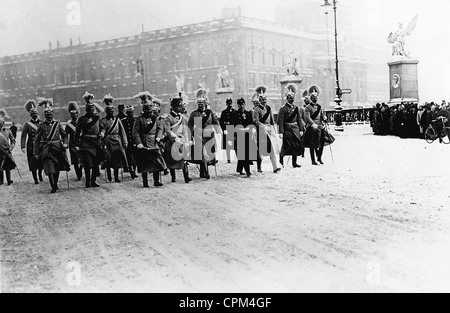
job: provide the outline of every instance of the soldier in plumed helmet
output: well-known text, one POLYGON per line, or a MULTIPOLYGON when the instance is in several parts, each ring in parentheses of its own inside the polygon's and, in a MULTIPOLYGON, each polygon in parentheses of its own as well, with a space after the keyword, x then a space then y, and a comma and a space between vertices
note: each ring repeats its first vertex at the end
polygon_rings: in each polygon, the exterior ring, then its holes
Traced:
POLYGON ((87 92, 83 97, 86 104, 85 108, 86 114, 79 119, 77 126, 75 137, 75 142, 81 166, 83 166, 85 171, 86 184, 86 188, 94 188, 101 187, 95 182, 100 175, 100 164, 104 159, 104 151, 102 150, 100 136, 100 118, 97 114, 97 112, 103 112, 103 110, 100 106, 93 102, 94 95, 87 92))
POLYGON ((103 102, 106 106, 105 111, 107 116, 100 120, 100 136, 102 139, 102 144, 104 148, 105 156, 105 161, 103 165, 107 172, 107 177, 109 181, 112 181, 111 169, 113 169, 115 182, 120 184, 119 173, 119 169, 127 169, 128 165, 125 150, 129 144, 125 130, 119 117, 114 117, 114 105, 113 107, 114 98, 110 95, 104 96, 103 102))
POLYGON ((170 100, 171 107, 170 114, 166 117, 165 122, 166 134, 167 138, 164 153, 164 157, 171 174, 172 182, 176 182, 176 170, 182 170, 185 182, 189 184, 192 180, 189 176, 188 164, 186 160, 188 156, 188 152, 190 145, 190 140, 187 117, 183 114, 183 99, 180 97, 176 97, 170 100))
POLYGON ((284 166, 284 156, 292 156, 292 162, 293 168, 300 168, 301 166, 297 164, 297 158, 302 155, 303 143, 303 136, 305 131, 304 110, 299 110, 301 109, 294 104, 298 88, 295 84, 288 84, 285 89, 286 97, 286 104, 279 110, 278 123, 280 136, 283 140, 283 144, 280 155, 280 163, 284 166))
POLYGON ((215 134, 220 132, 219 122, 214 112, 207 108, 209 103, 208 92, 206 89, 202 88, 196 92, 198 109, 191 114, 188 123, 193 139, 194 144, 193 146, 190 163, 199 164, 200 166, 200 178, 205 178, 209 180, 210 176, 208 167, 217 165, 216 156, 217 143, 215 140, 215 134))
POLYGON ((276 174, 280 172, 282 168, 278 168, 277 162, 274 149, 272 145, 272 141, 270 137, 275 136, 274 131, 275 120, 273 114, 272 109, 267 103, 267 97, 266 95, 267 87, 263 86, 260 86, 255 89, 255 93, 259 95, 259 101, 256 108, 254 109, 253 116, 255 124, 258 128, 258 147, 259 151, 257 164, 258 172, 262 174, 262 158, 265 156, 269 156, 271 161, 274 173, 276 174))
POLYGON ((125 110, 126 118, 122 119, 121 121, 125 130, 127 136, 128 144, 125 150, 129 168, 127 170, 130 174, 133 180, 137 178, 136 171, 136 161, 135 156, 136 150, 136 146, 134 143, 133 135, 134 121, 135 123, 134 109, 133 105, 128 105, 125 110))
POLYGON ((9 186, 14 183, 11 179, 11 170, 16 169, 16 164, 13 157, 12 152, 15 146, 16 141, 11 131, 4 128, 5 122, 7 115, 5 110, 1 109, 0 112, 0 185, 4 184, 4 173, 5 171, 7 181, 7 185, 9 186))
POLYGON ((28 161, 29 170, 32 174, 33 179, 35 184, 39 184, 39 182, 43 182, 43 178, 42 174, 43 170, 42 160, 35 158, 34 151, 34 142, 37 131, 40 123, 36 101, 32 100, 28 100, 25 105, 25 110, 30 114, 31 120, 25 123, 22 131, 21 140, 21 148, 23 153, 26 153, 28 161))
POLYGON ((160 179, 160 173, 167 169, 159 144, 163 135, 163 126, 157 116, 152 113, 153 103, 152 105, 153 96, 148 92, 142 92, 134 97, 141 99, 141 101, 143 112, 140 117, 136 118, 133 130, 133 136, 134 142, 137 146, 136 155, 136 161, 138 169, 138 172, 142 174, 144 188, 148 188, 148 174, 153 172, 154 186, 157 187, 162 187, 163 185, 160 179))
POLYGON ((76 129, 78 122, 78 117, 80 113, 80 109, 76 101, 71 101, 68 105, 68 111, 71 118, 66 125, 65 130, 67 134, 69 143, 69 151, 70 155, 71 163, 74 167, 77 177, 78 181, 81 181, 82 177, 82 173, 83 169, 79 162, 78 155, 76 148, 75 137, 76 129))
POLYGON ((54 120, 53 103, 53 99, 47 99, 39 98, 39 106, 45 106, 44 112, 45 120, 39 127, 36 135, 34 147, 34 153, 37 158, 41 157, 43 162, 44 170, 49 179, 52 194, 56 193, 59 189, 58 184, 61 171, 70 171, 70 165, 67 159, 68 139, 65 131, 60 122, 54 120))
POLYGON ((326 117, 323 113, 322 106, 318 102, 318 98, 320 94, 321 90, 318 86, 314 85, 309 88, 309 91, 311 103, 305 108, 306 130, 304 141, 305 147, 310 147, 311 160, 313 165, 318 165, 318 161, 320 164, 324 164, 322 158, 324 149, 325 141, 325 122, 327 121, 326 117), (317 162, 316 160, 317 155, 317 162))

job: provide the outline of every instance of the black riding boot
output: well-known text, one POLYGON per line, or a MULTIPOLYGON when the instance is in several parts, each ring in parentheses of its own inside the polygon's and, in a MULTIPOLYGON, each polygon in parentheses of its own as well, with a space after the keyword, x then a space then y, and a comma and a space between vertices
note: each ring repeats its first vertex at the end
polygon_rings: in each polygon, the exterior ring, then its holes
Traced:
POLYGON ((43 171, 41 168, 38 172, 39 177, 39 181, 42 182, 44 181, 43 176, 43 171))
POLYGON ((74 166, 78 181, 81 181, 82 177, 82 167, 79 166, 81 165, 75 164, 74 166))
POLYGON ((262 160, 259 156, 257 160, 257 169, 259 173, 260 173, 264 172, 262 170, 262 160))
POLYGON ((149 188, 148 179, 148 173, 142 173, 143 185, 144 188, 149 188))
POLYGON ((315 154, 315 150, 314 148, 310 148, 310 153, 311 157, 312 165, 318 165, 316 161, 315 154))
POLYGON ((121 183, 121 180, 119 178, 119 169, 117 168, 114 169, 114 174, 115 182, 117 183, 121 183))
POLYGON ((251 177, 252 173, 251 175, 250 164, 248 163, 247 162, 244 166, 245 170, 247 174, 247 177, 251 177))
POLYGON ((187 164, 185 163, 183 170, 183 174, 185 182, 185 183, 189 183, 193 180, 189 177, 189 169, 187 164))
POLYGON ((59 190, 59 186, 58 185, 60 176, 60 172, 56 172, 58 173, 54 174, 54 181, 55 187, 57 191, 59 190))
POLYGON ((36 185, 39 184, 38 175, 37 171, 32 171, 32 174, 34 182, 36 185))
POLYGON ((4 174, 2 169, 0 172, 0 185, 3 185, 4 183, 4 174))
POLYGON ((5 169, 5 174, 7 182, 7 185, 9 186, 14 183, 13 182, 11 179, 11 171, 9 169, 5 169))
POLYGON ((53 194, 57 192, 55 181, 55 179, 54 174, 49 174, 48 176, 50 185, 51 187, 51 193, 53 194))
POLYGON ((96 183, 96 179, 100 176, 100 170, 98 166, 97 166, 92 169, 92 173, 90 183, 91 183, 91 187, 94 188, 101 187, 96 183))
POLYGON ((111 182, 112 180, 111 169, 109 168, 106 169, 107 177, 108 181, 111 182))
POLYGON ((322 159, 324 148, 322 147, 323 148, 319 148, 317 151, 318 162, 323 165, 324 164, 322 160, 322 159))
POLYGON ((84 170, 85 170, 86 186, 86 188, 90 188, 91 186, 91 169, 86 167, 84 170))
POLYGON ((175 183, 176 181, 176 171, 174 169, 170 169, 170 173, 172 181, 172 183, 175 183))
POLYGON ((157 187, 162 187, 163 185, 160 180, 160 172, 155 172, 154 174, 153 172, 154 186, 157 187))

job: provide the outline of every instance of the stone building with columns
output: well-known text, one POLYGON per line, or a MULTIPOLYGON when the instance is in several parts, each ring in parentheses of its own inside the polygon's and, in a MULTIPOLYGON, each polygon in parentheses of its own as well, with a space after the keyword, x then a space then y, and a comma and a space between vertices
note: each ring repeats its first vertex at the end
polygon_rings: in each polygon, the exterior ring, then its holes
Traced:
MULTIPOLYGON (((233 91, 233 98, 245 97, 249 103, 255 87, 262 84, 267 86, 269 102, 277 112, 283 103, 280 81, 287 75, 287 64, 296 57, 299 66, 304 88, 314 83, 320 85, 324 91, 320 99, 326 109, 334 99, 333 62, 329 52, 330 36, 326 32, 308 29, 294 25, 279 24, 245 17, 239 15, 208 22, 146 32, 136 36, 86 44, 81 44, 0 58, 0 107, 5 108, 14 120, 22 124, 28 117, 23 108, 25 101, 40 96, 54 98, 57 119, 68 119, 66 108, 68 101, 77 101, 82 105, 82 96, 86 90, 94 93, 98 102, 109 93, 116 98, 116 103, 140 105, 132 96, 143 90, 148 90, 165 103, 163 110, 167 113, 169 99, 177 94, 176 82, 180 83, 190 100, 188 111, 195 109, 195 92, 200 86, 210 90, 211 108, 219 113, 223 106, 215 91, 220 88, 220 72, 225 65, 229 73, 229 83, 233 91)), ((346 102, 352 105, 367 105, 374 102, 375 97, 381 97, 378 87, 372 85, 371 77, 378 83, 377 76, 369 73, 370 67, 367 53, 362 44, 352 38, 343 38, 342 43, 342 88, 349 88, 355 91, 346 102)))

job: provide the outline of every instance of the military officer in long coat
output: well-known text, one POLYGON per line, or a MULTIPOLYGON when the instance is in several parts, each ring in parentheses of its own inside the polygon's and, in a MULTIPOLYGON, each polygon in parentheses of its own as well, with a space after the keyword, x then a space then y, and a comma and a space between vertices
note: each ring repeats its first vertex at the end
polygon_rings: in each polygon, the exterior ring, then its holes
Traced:
POLYGON ((97 114, 97 112, 103 112, 102 108, 93 102, 94 95, 86 92, 86 93, 83 97, 86 103, 85 110, 86 108, 86 114, 79 119, 77 126, 75 137, 75 141, 81 166, 83 166, 85 171, 86 184, 86 188, 94 188, 101 187, 96 183, 96 179, 100 176, 100 164, 104 159, 104 152, 101 146, 100 129, 100 118, 97 114))
POLYGON ((144 188, 148 188, 148 174, 153 172, 154 186, 157 187, 163 187, 159 174, 167 169, 159 144, 162 138, 163 132, 163 126, 157 116, 152 113, 153 104, 152 103, 152 95, 148 92, 144 92, 137 95, 136 98, 140 98, 141 100, 143 112, 140 117, 136 118, 133 130, 133 136, 134 142, 137 146, 136 155, 136 161, 139 173, 142 174, 144 188))
POLYGON ((5 110, 1 109, 0 112, 0 185, 4 184, 4 173, 5 171, 7 181, 7 185, 9 186, 14 183, 11 179, 11 170, 16 169, 16 164, 13 157, 12 152, 14 149, 16 141, 11 131, 4 128, 5 119, 7 115, 5 110))
POLYGON ((262 173, 262 158, 265 156, 269 156, 272 164, 273 170, 275 174, 279 173, 282 169, 278 167, 277 161, 275 155, 275 150, 273 144, 276 134, 274 126, 275 124, 274 116, 271 107, 267 103, 267 98, 266 93, 268 87, 262 86, 255 88, 255 92, 259 95, 259 101, 256 108, 254 109, 253 116, 254 122, 257 127, 258 131, 258 148, 259 152, 258 155, 257 168, 259 173, 262 173))
POLYGON ((118 116, 114 118, 114 108, 113 104, 114 98, 109 95, 104 97, 103 102, 106 106, 105 111, 107 116, 100 120, 100 135, 105 154, 105 161, 103 165, 107 172, 107 177, 109 181, 112 181, 111 169, 113 169, 115 182, 120 184, 119 173, 119 169, 127 169, 128 165, 125 150, 128 145, 128 141, 126 133, 121 121, 118 116))
POLYGON ((188 124, 193 140, 193 145, 192 149, 191 160, 189 163, 200 164, 200 178, 210 179, 209 166, 215 166, 217 163, 216 156, 217 146, 216 148, 217 143, 215 139, 215 134, 220 132, 219 122, 213 110, 207 109, 209 101, 207 96, 208 92, 203 88, 196 91, 198 109, 191 113, 188 124))
POLYGON ((40 124, 35 140, 34 147, 34 153, 36 157, 41 157, 43 162, 44 170, 49 179, 52 194, 56 193, 59 189, 58 185, 60 173, 62 171, 70 172, 70 165, 68 161, 66 151, 68 148, 68 139, 65 131, 60 122, 54 120, 53 107, 52 109, 53 99, 40 99, 38 104, 45 107, 44 113, 45 117, 45 121, 40 124))
POLYGON ((26 153, 28 161, 29 170, 32 174, 33 179, 35 184, 39 184, 39 182, 43 182, 43 178, 42 174, 43 170, 42 160, 35 158, 34 151, 34 142, 37 131, 41 122, 39 119, 36 101, 30 99, 25 105, 25 110, 30 114, 31 120, 25 123, 23 127, 21 138, 21 148, 23 153, 26 153))
POLYGON ((301 166, 297 164, 297 158, 302 155, 303 143, 303 137, 305 129, 304 115, 304 111, 294 104, 296 95, 298 89, 295 84, 289 84, 285 90, 287 103, 279 110, 278 123, 280 136, 283 140, 283 144, 280 155, 280 163, 284 166, 284 156, 292 156, 292 164, 293 168, 300 168, 301 166))
POLYGON ((76 102, 73 101, 68 103, 68 110, 71 118, 66 125, 65 131, 68 137, 69 145, 69 152, 72 166, 73 164, 77 177, 78 181, 81 181, 82 177, 82 173, 83 169, 79 162, 78 155, 76 148, 75 135, 78 122, 78 117, 80 113, 80 108, 76 102))
POLYGON ((240 175, 244 175, 243 170, 245 170, 247 177, 251 177, 251 173, 250 166, 253 165, 253 161, 258 161, 257 137, 257 131, 254 122, 252 112, 246 110, 246 101, 242 98, 237 101, 238 109, 236 112, 235 124, 235 148, 238 160, 237 171, 240 175))
POLYGON ((129 172, 133 180, 137 178, 136 171, 136 157, 135 159, 136 151, 136 146, 134 143, 133 135, 134 121, 135 123, 134 109, 133 105, 126 106, 126 118, 122 119, 121 121, 125 130, 128 142, 128 145, 125 150, 129 168, 128 167, 128 172, 129 172))
POLYGON ((188 118, 181 113, 183 110, 183 100, 181 97, 177 97, 170 100, 171 106, 170 114, 165 119, 166 139, 166 145, 164 151, 164 158, 171 174, 172 182, 176 182, 176 170, 182 170, 185 182, 185 183, 189 183, 193 180, 189 177, 188 163, 187 162, 189 153, 190 141, 190 132, 188 128, 188 118))
POLYGON ((227 159, 228 163, 231 163, 231 151, 234 150, 233 138, 234 134, 229 132, 230 131, 226 129, 232 125, 233 129, 236 124, 236 115, 237 111, 233 107, 233 99, 227 99, 226 102, 227 108, 221 113, 220 120, 220 124, 223 134, 222 149, 226 151, 227 159))

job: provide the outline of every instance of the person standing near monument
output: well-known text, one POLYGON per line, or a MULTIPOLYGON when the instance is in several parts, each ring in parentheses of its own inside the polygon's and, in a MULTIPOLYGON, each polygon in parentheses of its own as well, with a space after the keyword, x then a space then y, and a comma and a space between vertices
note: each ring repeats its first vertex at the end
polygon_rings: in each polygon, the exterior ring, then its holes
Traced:
POLYGON ((324 163, 322 159, 324 148, 324 137, 325 133, 324 133, 326 118, 323 113, 322 106, 318 103, 318 99, 320 92, 320 88, 317 86, 311 86, 309 90, 311 102, 305 109, 306 125, 306 131, 304 141, 305 147, 310 147, 310 152, 312 165, 318 166, 318 162, 323 165, 324 163), (317 163, 316 160, 316 155, 317 157, 317 163))

